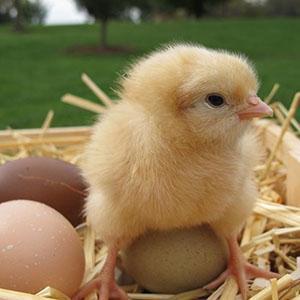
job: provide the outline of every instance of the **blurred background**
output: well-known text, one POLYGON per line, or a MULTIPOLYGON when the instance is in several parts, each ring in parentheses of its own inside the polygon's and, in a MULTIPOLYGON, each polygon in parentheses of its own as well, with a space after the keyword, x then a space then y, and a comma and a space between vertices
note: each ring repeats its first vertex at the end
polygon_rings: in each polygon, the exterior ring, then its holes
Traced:
POLYGON ((257 69, 261 84, 259 95, 263 98, 268 94, 274 83, 279 82, 280 88, 274 99, 289 104, 293 95, 300 89, 300 0, 128 0, 0 0, 0 129, 11 128, 23 128, 40 127, 47 113, 51 108, 56 112, 52 126, 71 126, 92 124, 96 115, 60 102, 61 96, 68 92, 98 102, 96 98, 79 79, 84 71, 112 98, 116 98, 117 79, 136 58, 155 49, 160 45, 172 42, 192 42, 215 48, 222 48, 244 53, 252 60, 257 69))

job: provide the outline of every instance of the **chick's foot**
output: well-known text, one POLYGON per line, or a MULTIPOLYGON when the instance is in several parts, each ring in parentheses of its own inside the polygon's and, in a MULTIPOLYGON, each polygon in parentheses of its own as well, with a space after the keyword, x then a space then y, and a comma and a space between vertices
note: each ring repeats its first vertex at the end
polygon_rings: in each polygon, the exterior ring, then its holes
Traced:
POLYGON ((117 249, 115 248, 109 248, 108 253, 105 264, 101 272, 98 277, 85 284, 72 298, 72 300, 83 300, 90 294, 95 291, 98 293, 98 300, 104 300, 115 299, 128 300, 128 297, 125 291, 124 291, 115 283, 114 274, 114 270, 116 265, 117 249))
POLYGON ((222 273, 213 281, 203 288, 209 289, 213 289, 219 286, 225 281, 228 276, 234 276, 236 280, 243 299, 247 299, 248 286, 247 285, 247 279, 255 278, 258 277, 267 279, 274 278, 278 278, 279 274, 258 268, 258 267, 252 265, 246 261, 237 242, 236 236, 232 236, 227 240, 229 248, 229 259, 227 269, 222 273))

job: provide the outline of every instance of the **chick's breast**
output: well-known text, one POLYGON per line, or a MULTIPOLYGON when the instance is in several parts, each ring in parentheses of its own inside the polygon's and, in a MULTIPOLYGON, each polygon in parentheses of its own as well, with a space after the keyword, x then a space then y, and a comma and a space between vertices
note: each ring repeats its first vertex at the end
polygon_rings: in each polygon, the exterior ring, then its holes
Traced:
POLYGON ((135 162, 138 158, 134 154, 133 149, 138 147, 134 138, 132 127, 132 120, 135 120, 137 116, 135 111, 131 106, 121 102, 113 107, 104 115, 99 120, 94 127, 91 139, 84 152, 81 166, 84 176, 89 184, 89 195, 86 202, 85 213, 89 222, 101 239, 108 243, 112 240, 126 240, 126 235, 135 236, 143 226, 142 221, 135 220, 142 214, 135 215, 135 209, 139 202, 137 200, 139 192, 135 183, 134 168, 135 162), (138 226, 130 225, 136 222, 140 225, 138 226))
POLYGON ((232 164, 232 151, 225 157, 210 153, 206 154, 201 149, 188 151, 177 148, 174 144, 172 134, 161 131, 155 120, 140 107, 126 101, 122 101, 108 112, 104 117, 95 127, 91 142, 86 149, 82 167, 84 175, 90 185, 90 194, 87 200, 86 213, 95 230, 104 241, 116 239, 121 243, 131 240, 147 229, 168 229, 192 226, 207 222, 211 222, 221 216, 233 200, 232 196, 239 187, 239 183, 242 179, 238 175, 238 171, 244 167, 240 164, 232 164))

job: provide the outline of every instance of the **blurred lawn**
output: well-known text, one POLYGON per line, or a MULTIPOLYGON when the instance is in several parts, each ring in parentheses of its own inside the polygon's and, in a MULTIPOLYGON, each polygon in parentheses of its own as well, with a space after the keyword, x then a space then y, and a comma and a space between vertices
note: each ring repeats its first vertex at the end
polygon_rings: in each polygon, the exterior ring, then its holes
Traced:
POLYGON ((116 80, 126 65, 132 62, 134 58, 152 50, 162 43, 178 41, 188 41, 201 43, 209 47, 225 48, 245 53, 256 65, 261 82, 260 96, 264 97, 276 81, 282 85, 276 98, 288 104, 296 90, 300 90, 300 19, 250 19, 248 20, 214 20, 188 21, 175 21, 157 24, 147 23, 136 25, 128 23, 114 22, 109 25, 109 43, 115 45, 123 45, 135 47, 136 51, 132 54, 112 54, 84 56, 67 54, 66 48, 76 45, 89 45, 96 44, 99 33, 97 25, 41 27, 32 27, 27 34, 18 35, 14 33, 7 27, 0 27, 0 130, 8 125, 14 128, 20 128, 39 127, 49 109, 55 109, 55 118, 53 126, 69 126, 89 124, 95 119, 93 114, 60 102, 60 97, 67 92, 98 101, 79 79, 82 72, 87 72, 110 96, 115 97, 111 88, 116 87, 116 80))

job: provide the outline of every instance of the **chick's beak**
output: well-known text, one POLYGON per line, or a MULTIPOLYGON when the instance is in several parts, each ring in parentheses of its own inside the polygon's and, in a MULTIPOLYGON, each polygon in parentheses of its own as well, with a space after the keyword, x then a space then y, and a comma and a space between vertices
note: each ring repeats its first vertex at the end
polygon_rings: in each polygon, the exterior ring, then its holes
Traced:
POLYGON ((240 120, 244 120, 251 119, 257 117, 272 116, 273 112, 272 109, 257 96, 250 96, 247 101, 248 105, 247 107, 237 112, 237 114, 240 120))

